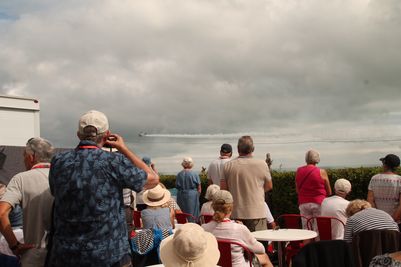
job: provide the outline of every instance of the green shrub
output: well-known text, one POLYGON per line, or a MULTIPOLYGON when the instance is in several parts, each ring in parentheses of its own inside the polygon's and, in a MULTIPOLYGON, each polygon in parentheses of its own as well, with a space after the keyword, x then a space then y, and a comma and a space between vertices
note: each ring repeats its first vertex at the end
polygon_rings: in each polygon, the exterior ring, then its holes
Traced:
MULTIPOLYGON (((288 213, 299 213, 297 202, 297 195, 295 189, 295 172, 293 171, 284 172, 272 171, 273 185, 273 190, 267 194, 269 206, 274 217, 276 217, 281 214, 288 213)), ((352 191, 348 197, 348 199, 355 199, 357 198, 366 199, 368 185, 372 176, 380 172, 382 168, 376 167, 362 167, 358 168, 328 169, 327 170, 333 192, 334 194, 334 184, 337 179, 344 178, 350 181, 352 185, 352 191)), ((167 188, 175 188, 175 175, 161 175, 161 181, 165 184, 167 188)), ((207 179, 206 175, 201 175, 202 188, 201 203, 205 202, 204 196, 207 186, 207 179)))

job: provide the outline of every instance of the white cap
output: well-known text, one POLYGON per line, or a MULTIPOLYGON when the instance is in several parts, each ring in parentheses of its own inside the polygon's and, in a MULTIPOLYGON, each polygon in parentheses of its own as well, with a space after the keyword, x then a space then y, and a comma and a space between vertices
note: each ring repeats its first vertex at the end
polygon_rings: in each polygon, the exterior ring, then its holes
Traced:
POLYGON ((108 120, 104 113, 95 110, 91 110, 80 117, 78 129, 79 133, 84 134, 84 128, 88 126, 91 126, 97 129, 97 134, 100 134, 106 132, 109 128, 108 120))
POLYGON ((342 178, 337 180, 336 181, 334 187, 336 192, 342 192, 348 194, 351 190, 351 183, 347 180, 342 178))

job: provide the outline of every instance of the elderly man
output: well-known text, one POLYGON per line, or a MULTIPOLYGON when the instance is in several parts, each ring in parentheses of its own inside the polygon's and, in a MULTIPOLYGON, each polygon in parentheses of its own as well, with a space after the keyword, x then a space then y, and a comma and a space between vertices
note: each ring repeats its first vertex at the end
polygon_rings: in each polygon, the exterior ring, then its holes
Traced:
POLYGON ((144 186, 148 188, 153 187, 159 182, 159 177, 145 163, 126 147, 122 137, 110 132, 107 117, 101 112, 92 110, 84 114, 79 120, 78 135, 80 142, 76 149, 58 154, 53 158, 49 178, 51 192, 54 197, 54 222, 53 245, 49 265, 54 267, 61 266, 131 266, 130 248, 128 243, 123 200, 123 188, 129 188, 137 192, 141 191, 144 186), (117 149, 120 153, 109 153, 101 149, 105 144, 117 149))
POLYGON ((10 181, 0 203, 0 231, 4 236, 8 243, 10 248, 15 255, 22 255, 21 260, 22 266, 43 266, 46 258, 46 250, 41 241, 44 240, 45 232, 50 230, 51 214, 51 210, 53 199, 50 193, 48 177, 51 158, 54 150, 52 146, 47 140, 38 137, 28 140, 24 153, 24 161, 27 171, 15 175, 10 181), (23 210, 23 226, 24 244, 18 242, 11 228, 8 216, 10 212, 17 205, 21 205, 23 210))
POLYGON ((247 226, 250 231, 264 230, 267 229, 267 218, 266 220, 264 193, 272 189, 273 186, 271 176, 266 162, 262 160, 254 159, 252 154, 254 150, 253 140, 251 136, 242 136, 238 141, 237 149, 240 156, 224 164, 223 178, 226 182, 222 184, 222 189, 226 189, 232 194, 235 204, 231 215, 233 219, 240 220, 247 226))
MULTIPOLYGON (((321 216, 334 217, 342 221, 345 226, 347 219, 346 213, 345 211, 349 203, 350 202, 344 198, 350 193, 351 189, 351 184, 348 180, 344 179, 337 179, 334 186, 335 191, 335 195, 328 197, 324 199, 321 205, 321 216)), ((332 221, 332 235, 333 239, 343 239, 344 231, 344 227, 341 223, 337 221, 332 221)))

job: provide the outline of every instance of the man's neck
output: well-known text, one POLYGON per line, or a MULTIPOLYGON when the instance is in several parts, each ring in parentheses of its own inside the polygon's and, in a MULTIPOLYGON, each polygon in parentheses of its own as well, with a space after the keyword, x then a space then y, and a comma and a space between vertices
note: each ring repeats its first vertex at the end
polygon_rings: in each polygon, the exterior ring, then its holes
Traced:
POLYGON ((239 156, 242 157, 252 157, 252 153, 246 154, 242 153, 239 153, 239 156))

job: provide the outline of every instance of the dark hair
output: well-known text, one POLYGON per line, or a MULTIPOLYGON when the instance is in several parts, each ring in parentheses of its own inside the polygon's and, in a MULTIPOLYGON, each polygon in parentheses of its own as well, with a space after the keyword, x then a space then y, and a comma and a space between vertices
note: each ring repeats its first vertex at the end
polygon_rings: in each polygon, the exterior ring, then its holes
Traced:
POLYGON ((238 146, 237 146, 239 154, 249 154, 253 152, 254 150, 253 140, 251 136, 242 136, 238 141, 238 146))

